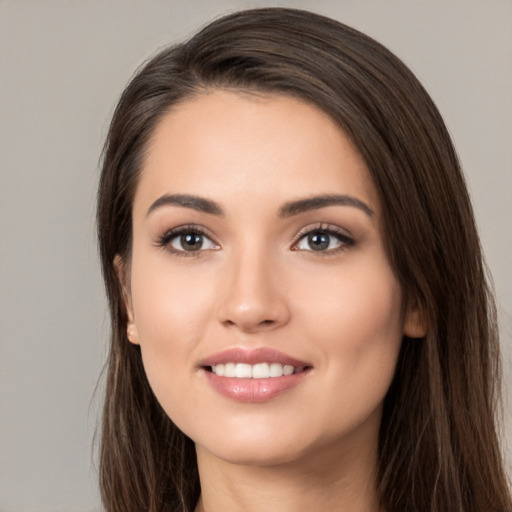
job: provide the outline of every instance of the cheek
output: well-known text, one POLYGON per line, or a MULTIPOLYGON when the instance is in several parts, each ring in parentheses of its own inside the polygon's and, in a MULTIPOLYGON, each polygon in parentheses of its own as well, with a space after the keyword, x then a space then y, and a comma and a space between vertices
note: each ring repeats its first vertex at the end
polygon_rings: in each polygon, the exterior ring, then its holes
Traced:
POLYGON ((373 343, 374 338, 401 338, 402 326, 402 296, 400 287, 382 251, 367 256, 356 254, 352 255, 338 268, 321 268, 297 273, 291 280, 295 288, 294 295, 301 298, 297 303, 302 317, 309 319, 310 323, 328 339, 336 340, 337 346, 345 340, 357 340, 357 346, 362 348, 366 345, 373 343))
POLYGON ((203 267, 191 273, 185 261, 182 266, 175 263, 164 253, 153 254, 142 250, 138 253, 135 249, 132 263, 131 284, 131 290, 136 323, 143 343, 165 342, 166 338, 178 338, 182 340, 184 345, 198 336, 201 331, 205 319, 210 313, 214 291, 209 268, 203 267))
POLYGON ((144 366, 151 386, 165 409, 173 400, 173 396, 186 391, 186 383, 194 371, 197 360, 196 348, 203 337, 212 314, 212 304, 213 290, 204 276, 200 283, 189 274, 169 265, 166 257, 152 258, 134 251, 132 262, 131 290, 135 324, 138 332, 144 366))
POLYGON ((321 368, 325 370, 326 388, 333 391, 324 395, 326 400, 334 400, 337 406, 330 410, 336 410, 357 422, 379 407, 392 381, 402 340, 402 323, 401 290, 388 265, 375 262, 340 274, 338 278, 318 282, 323 291, 303 304, 303 316, 309 318, 307 325, 308 338, 317 340, 321 368))
POLYGON ((347 346, 357 352, 384 348, 383 345, 395 344, 396 339, 401 339, 402 322, 401 317, 401 293, 398 285, 393 277, 387 273, 365 273, 349 276, 344 281, 343 285, 331 290, 331 307, 325 306, 324 313, 319 312, 323 317, 323 323, 329 331, 339 334, 330 338, 339 347, 347 346))

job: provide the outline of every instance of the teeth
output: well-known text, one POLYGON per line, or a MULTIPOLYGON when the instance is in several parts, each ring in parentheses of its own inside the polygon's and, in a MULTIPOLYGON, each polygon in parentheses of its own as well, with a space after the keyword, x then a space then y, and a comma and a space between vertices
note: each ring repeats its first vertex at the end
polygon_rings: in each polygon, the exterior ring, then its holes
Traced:
POLYGON ((252 378, 252 369, 251 365, 247 364, 236 364, 235 371, 235 377, 238 378, 252 378))
POLYGON ((226 365, 225 363, 224 376, 227 377, 235 377, 236 375, 236 365, 233 363, 227 363, 226 365))
POLYGON ((212 372, 220 376, 235 378, 250 378, 259 379, 273 377, 279 377, 291 375, 304 370, 304 368, 295 368, 290 365, 284 365, 277 363, 260 363, 253 365, 242 363, 227 363, 212 366, 212 372))
POLYGON ((294 373, 295 369, 293 366, 289 365, 284 365, 283 370, 283 375, 288 376, 286 375, 291 375, 294 373))
POLYGON ((267 363, 261 363, 254 365, 252 368, 252 377, 255 378, 267 378, 270 376, 269 369, 269 364, 267 363))

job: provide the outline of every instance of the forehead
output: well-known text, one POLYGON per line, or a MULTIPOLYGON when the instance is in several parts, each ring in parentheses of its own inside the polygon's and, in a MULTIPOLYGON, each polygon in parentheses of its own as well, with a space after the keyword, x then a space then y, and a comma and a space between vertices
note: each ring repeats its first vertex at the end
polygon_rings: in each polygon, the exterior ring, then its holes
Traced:
POLYGON ((199 94, 173 107, 158 124, 148 145, 136 194, 134 208, 147 206, 161 194, 190 193, 214 198, 220 202, 238 197, 243 201, 264 197, 266 203, 319 194, 342 193, 354 195, 370 203, 374 210, 378 210, 378 197, 364 161, 353 144, 334 121, 319 109, 295 98, 279 95, 260 95, 229 91, 216 90, 199 94))

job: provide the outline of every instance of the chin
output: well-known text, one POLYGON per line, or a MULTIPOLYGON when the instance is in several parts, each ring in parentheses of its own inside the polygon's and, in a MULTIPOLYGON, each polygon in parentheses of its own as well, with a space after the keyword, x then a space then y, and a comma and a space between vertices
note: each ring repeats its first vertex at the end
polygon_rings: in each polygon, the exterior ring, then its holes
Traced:
POLYGON ((326 419, 326 424, 319 419, 300 422, 298 418, 286 414, 286 419, 281 416, 279 421, 269 418, 239 418, 235 422, 218 423, 208 431, 196 430, 188 435, 195 441, 198 454, 205 454, 231 464, 259 467, 301 465, 308 468, 318 463, 322 468, 330 461, 338 461, 346 457, 353 458, 355 453, 361 454, 377 449, 376 445, 381 416, 381 407, 377 407, 368 415, 347 418, 330 423, 326 419))
POLYGON ((202 445, 196 444, 197 451, 205 450, 215 457, 228 463, 236 465, 251 466, 257 467, 286 465, 302 459, 307 456, 309 449, 300 449, 297 445, 291 446, 290 444, 267 438, 265 442, 237 443, 231 439, 229 443, 214 446, 211 448, 202 445))

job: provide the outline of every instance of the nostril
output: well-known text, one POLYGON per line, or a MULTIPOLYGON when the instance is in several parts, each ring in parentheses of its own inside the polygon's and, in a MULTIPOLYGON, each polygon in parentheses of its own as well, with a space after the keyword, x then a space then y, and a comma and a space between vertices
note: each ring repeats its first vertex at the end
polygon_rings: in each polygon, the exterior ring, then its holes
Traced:
POLYGON ((286 304, 267 304, 262 301, 254 301, 252 302, 239 300, 227 301, 221 304, 217 312, 217 318, 225 328, 237 328, 245 332, 255 332, 259 330, 270 330, 287 323, 289 319, 289 312, 286 304))

